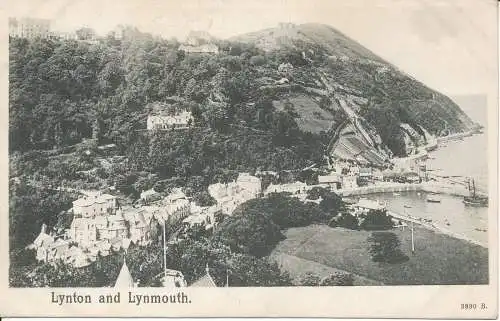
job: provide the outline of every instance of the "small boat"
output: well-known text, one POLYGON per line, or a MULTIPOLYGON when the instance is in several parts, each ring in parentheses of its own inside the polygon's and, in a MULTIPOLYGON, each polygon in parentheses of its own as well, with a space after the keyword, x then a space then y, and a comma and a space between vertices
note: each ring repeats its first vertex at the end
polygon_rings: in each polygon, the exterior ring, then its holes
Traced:
POLYGON ((395 196, 399 196, 402 194, 395 192, 392 194, 395 196))
POLYGON ((438 197, 434 195, 428 195, 426 199, 428 201, 426 202, 435 203, 441 203, 441 199, 438 197))
POLYGON ((475 228, 476 231, 484 232, 488 232, 487 231, 486 229, 475 228))
POLYGON ((488 205, 488 196, 484 196, 476 194, 476 191, 475 184, 474 180, 469 179, 468 182, 468 188, 471 195, 469 196, 465 196, 463 200, 463 203, 467 206, 483 207, 487 207, 488 205))

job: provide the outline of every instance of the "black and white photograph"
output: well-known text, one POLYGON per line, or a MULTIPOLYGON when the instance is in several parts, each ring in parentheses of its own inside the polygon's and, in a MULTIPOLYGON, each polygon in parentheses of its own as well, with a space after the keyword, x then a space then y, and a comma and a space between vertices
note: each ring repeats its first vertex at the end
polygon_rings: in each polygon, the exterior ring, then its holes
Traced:
MULTIPOLYGON (((496 243, 497 105, 495 56, 497 29, 496 15, 479 15, 486 10, 498 10, 495 1, 479 0, 474 8, 471 1, 312 1, 320 7, 298 1, 186 1, 172 2, 150 1, 30 1, 13 2, 8 17, 8 152, 8 265, 8 288, 116 288, 124 291, 157 288, 187 292, 190 288, 279 287, 293 288, 316 287, 331 289, 427 285, 493 285, 491 248, 496 249, 496 243)), ((53 306, 87 299, 51 293, 53 306)), ((457 309, 481 309, 480 302, 457 302, 457 309)), ((168 302, 188 303, 187 295, 169 295, 168 302)), ((145 296, 137 299, 129 292, 129 300, 150 300, 145 296)))

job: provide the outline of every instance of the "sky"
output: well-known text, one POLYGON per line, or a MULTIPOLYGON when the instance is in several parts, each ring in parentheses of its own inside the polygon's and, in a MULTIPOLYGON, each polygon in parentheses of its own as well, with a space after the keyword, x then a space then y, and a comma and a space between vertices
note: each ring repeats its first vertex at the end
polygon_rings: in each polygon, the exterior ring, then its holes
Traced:
POLYGON ((313 22, 328 24, 360 43, 372 51, 430 87, 449 95, 482 94, 490 90, 497 77, 496 51, 497 45, 497 5, 496 0, 306 0, 126 0, 9 0, 7 7, 8 16, 21 17, 26 16, 53 19, 53 29, 70 30, 86 25, 103 34, 119 24, 135 25, 142 31, 150 32, 166 37, 176 37, 181 40, 192 30, 205 30, 217 37, 223 38, 275 26, 280 22, 305 23, 313 22))

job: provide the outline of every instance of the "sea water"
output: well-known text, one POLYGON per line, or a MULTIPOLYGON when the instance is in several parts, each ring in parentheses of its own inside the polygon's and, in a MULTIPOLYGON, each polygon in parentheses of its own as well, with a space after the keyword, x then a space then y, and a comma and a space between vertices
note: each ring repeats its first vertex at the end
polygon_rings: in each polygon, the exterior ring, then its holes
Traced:
MULTIPOLYGON (((388 210, 432 220, 432 223, 439 227, 444 228, 486 245, 488 241, 488 207, 478 207, 464 206, 463 198, 442 194, 437 197, 441 198, 441 203, 431 203, 426 201, 427 193, 419 192, 404 192, 395 194, 391 193, 378 194, 372 198, 387 201, 388 210)), ((473 178, 478 192, 488 194, 488 148, 486 107, 475 105, 468 106, 460 105, 473 119, 486 127, 483 134, 466 137, 461 140, 446 142, 437 149, 429 154, 430 158, 427 162, 427 166, 436 174, 442 176, 460 176, 454 180, 465 182, 467 177, 473 178)))

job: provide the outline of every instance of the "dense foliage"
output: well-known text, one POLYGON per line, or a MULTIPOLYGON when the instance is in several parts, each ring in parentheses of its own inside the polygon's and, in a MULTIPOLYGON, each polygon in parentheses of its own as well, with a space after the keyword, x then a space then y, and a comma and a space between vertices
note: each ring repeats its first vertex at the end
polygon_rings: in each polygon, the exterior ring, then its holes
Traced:
POLYGON ((370 243, 369 251, 371 255, 374 262, 389 263, 393 264, 396 263, 401 263, 409 260, 408 256, 404 254, 400 247, 401 242, 400 241, 396 234, 389 232, 373 232, 368 239, 369 245, 370 243))

